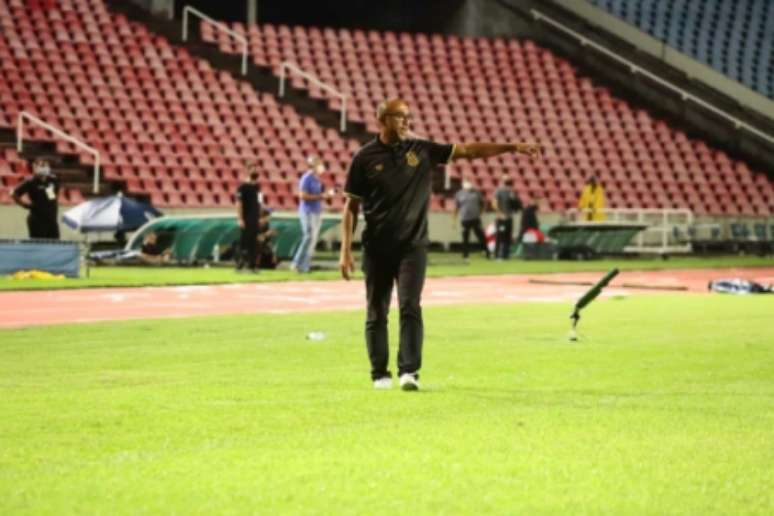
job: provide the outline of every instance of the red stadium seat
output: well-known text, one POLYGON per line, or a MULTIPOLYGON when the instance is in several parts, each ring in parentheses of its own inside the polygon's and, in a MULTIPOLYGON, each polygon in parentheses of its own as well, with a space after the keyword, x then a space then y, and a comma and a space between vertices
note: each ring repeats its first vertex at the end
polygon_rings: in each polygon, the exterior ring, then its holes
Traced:
MULTIPOLYGON (((399 94, 410 100, 418 120, 414 130, 431 139, 456 142, 477 139, 540 140, 552 143, 543 162, 514 157, 452 167, 478 179, 485 190, 492 190, 503 171, 521 179, 526 189, 547 194, 553 207, 566 206, 579 183, 593 172, 609 185, 611 198, 631 206, 684 206, 721 211, 723 193, 733 195, 733 212, 772 212, 762 195, 772 196, 772 180, 751 170, 744 163, 670 128, 667 124, 627 104, 576 71, 570 63, 530 41, 384 32, 261 25, 248 28, 236 23, 233 27, 249 35, 254 62, 275 65, 286 58, 305 65, 349 94, 348 121, 364 121, 368 130, 376 131, 373 108, 384 96, 399 94), (397 76, 383 72, 399 66, 406 72, 397 76), (449 104, 464 103, 465 111, 449 110, 449 104), (693 186, 689 189, 680 188, 675 181, 693 186)), ((309 153, 321 153, 331 169, 344 167, 359 144, 278 103, 272 95, 257 93, 252 87, 148 32, 147 28, 112 13, 100 2, 62 2, 55 17, 39 16, 20 8, 4 19, 0 50, 4 68, 0 92, 0 127, 12 128, 18 109, 30 109, 85 137, 87 142, 101 149, 106 177, 126 179, 129 191, 146 191, 157 206, 221 206, 229 204, 245 160, 258 158, 262 181, 267 180, 277 207, 296 208, 295 183, 309 153), (43 35, 51 33, 62 37, 53 42, 43 35), (209 191, 198 188, 208 180, 209 191)), ((229 53, 241 51, 232 40, 205 23, 201 25, 202 37, 229 53)), ((290 79, 335 109, 339 100, 294 77, 290 79)), ((16 174, 28 171, 27 164, 7 152, 0 161, 16 174)), ((55 142, 51 134, 34 127, 29 130, 33 138, 55 142)), ((433 208, 449 209, 441 198, 433 201, 433 208)), ((92 157, 83 153, 82 162, 91 163, 92 157)), ((58 147, 77 153, 68 143, 58 147)), ((338 210, 337 200, 326 207, 338 210)))

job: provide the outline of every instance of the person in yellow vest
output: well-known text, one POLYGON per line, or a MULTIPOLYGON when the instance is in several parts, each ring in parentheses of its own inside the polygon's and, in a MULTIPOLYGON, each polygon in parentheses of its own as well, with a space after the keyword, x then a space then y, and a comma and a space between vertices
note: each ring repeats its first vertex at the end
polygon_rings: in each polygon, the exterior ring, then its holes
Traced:
POLYGON ((577 206, 580 213, 580 220, 597 222, 605 220, 605 198, 604 189, 602 185, 598 183, 595 176, 591 176, 588 180, 581 193, 577 206))

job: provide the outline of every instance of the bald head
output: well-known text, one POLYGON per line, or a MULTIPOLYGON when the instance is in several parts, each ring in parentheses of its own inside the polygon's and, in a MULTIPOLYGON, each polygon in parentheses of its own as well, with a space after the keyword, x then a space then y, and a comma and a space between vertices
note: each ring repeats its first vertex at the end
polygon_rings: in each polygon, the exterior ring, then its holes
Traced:
POLYGON ((409 106, 404 100, 397 98, 383 100, 377 107, 377 119, 379 123, 380 133, 380 139, 385 143, 394 143, 404 139, 408 136, 411 117, 409 106))
POLYGON ((408 112, 409 108, 407 102, 399 98, 394 98, 392 99, 386 99, 379 103, 376 114, 379 121, 384 122, 385 115, 389 113, 397 113, 408 112))

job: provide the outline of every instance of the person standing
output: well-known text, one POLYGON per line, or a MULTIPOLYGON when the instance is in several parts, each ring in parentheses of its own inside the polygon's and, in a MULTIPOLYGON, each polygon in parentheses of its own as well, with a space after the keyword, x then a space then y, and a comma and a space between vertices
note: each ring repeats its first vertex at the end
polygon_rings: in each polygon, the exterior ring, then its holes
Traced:
POLYGON ((496 238, 495 257, 499 260, 505 260, 509 258, 512 244, 513 234, 513 214, 523 208, 520 200, 516 194, 512 191, 512 181, 509 176, 503 175, 499 186, 495 191, 495 198, 496 220, 495 224, 496 232, 496 238))
POLYGON ((402 390, 413 391, 419 389, 419 373, 422 363, 423 327, 421 296, 426 273, 428 240, 427 219, 431 189, 431 172, 437 165, 460 159, 486 158, 509 152, 537 155, 541 148, 538 144, 518 143, 484 143, 444 144, 409 137, 410 108, 401 98, 380 102, 376 114, 380 130, 377 137, 359 149, 351 161, 345 187, 346 202, 343 211, 339 268, 344 279, 349 280, 354 270, 354 261, 351 248, 354 228, 362 204, 366 224, 362 238, 363 249, 362 266, 365 276, 367 311, 365 326, 365 337, 371 368, 370 375, 375 389, 392 388, 392 377, 388 367, 389 356, 387 326, 388 315, 393 287, 397 284, 400 319, 399 348, 397 362, 399 381, 402 390))
POLYGON ((262 208, 261 215, 259 219, 259 225, 257 238, 259 243, 258 258, 258 262, 259 268, 266 269, 276 269, 278 261, 273 249, 272 238, 276 235, 276 231, 272 229, 270 224, 271 218, 271 210, 264 205, 262 208))
POLYGON ((59 183, 58 179, 51 171, 49 161, 42 159, 38 159, 33 164, 33 177, 29 178, 17 186, 12 193, 13 200, 19 205, 29 211, 27 219, 29 238, 60 239, 58 220, 58 203, 59 183), (22 196, 27 196, 28 202, 23 201, 22 196))
POLYGON ((591 176, 582 190, 577 206, 580 212, 581 220, 588 221, 593 221, 597 222, 605 220, 605 195, 603 186, 597 180, 595 176, 591 176))
POLYGON ((320 158, 311 155, 307 160, 310 167, 302 176, 299 182, 299 207, 298 211, 302 232, 302 239, 292 261, 291 269, 301 273, 306 273, 310 271, 312 257, 313 257, 319 236, 322 211, 322 200, 328 197, 324 192, 324 188, 319 176, 326 170, 320 158))
POLYGON ((517 243, 525 243, 525 239, 525 235, 529 233, 533 235, 527 239, 532 241, 527 243, 542 242, 546 239, 540 228, 538 217, 539 208, 542 203, 542 199, 537 196, 526 204, 523 210, 519 234, 517 239, 517 243))
POLYGON ((484 199, 480 192, 474 188, 472 183, 468 181, 463 181, 462 188, 455 195, 455 206, 452 219, 456 221, 458 214, 462 229, 462 236, 463 248, 462 250, 463 260, 467 260, 469 253, 469 242, 471 230, 475 235, 480 246, 485 252, 487 259, 491 257, 487 246, 481 220, 481 213, 484 206, 484 199))
POLYGON ((235 263, 238 271, 246 267, 250 272, 258 273, 257 265, 258 249, 257 241, 259 225, 259 218, 261 210, 260 203, 260 191, 258 183, 258 174, 254 163, 247 163, 247 170, 248 175, 243 183, 238 188, 236 193, 237 213, 238 224, 241 230, 240 241, 240 252, 235 263))

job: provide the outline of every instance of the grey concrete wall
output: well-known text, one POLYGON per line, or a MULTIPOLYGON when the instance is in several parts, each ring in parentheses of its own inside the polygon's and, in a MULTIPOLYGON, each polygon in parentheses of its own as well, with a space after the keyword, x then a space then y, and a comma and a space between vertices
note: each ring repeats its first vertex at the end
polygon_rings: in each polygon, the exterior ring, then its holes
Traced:
MULTIPOLYGON (((130 0, 134 3, 156 15, 168 17, 172 17, 174 13, 175 0, 130 0)), ((185 0, 177 0, 182 4, 185 0)))
POLYGON ((530 25, 521 18, 514 16, 512 12, 501 5, 491 0, 467 0, 460 9, 453 13, 447 21, 444 32, 471 37, 495 37, 506 36, 511 37, 529 34, 530 30, 530 25))

